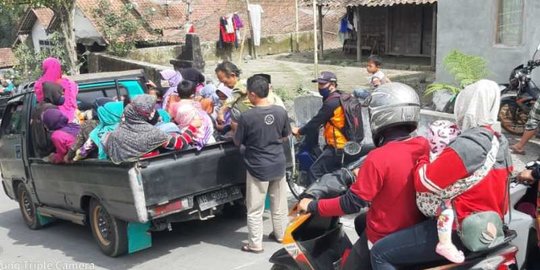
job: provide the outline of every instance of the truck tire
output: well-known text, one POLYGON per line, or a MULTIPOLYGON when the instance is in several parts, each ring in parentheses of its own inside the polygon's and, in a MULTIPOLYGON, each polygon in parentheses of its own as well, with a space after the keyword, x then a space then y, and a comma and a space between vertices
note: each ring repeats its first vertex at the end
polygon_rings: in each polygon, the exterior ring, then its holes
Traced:
POLYGON ((89 207, 89 211, 90 225, 92 233, 102 252, 106 255, 113 257, 124 255, 128 250, 127 226, 127 222, 123 221, 111 216, 103 205, 97 199, 91 199, 89 207))
POLYGON ((35 230, 39 229, 43 227, 38 217, 36 204, 34 203, 30 194, 24 184, 20 183, 17 187, 17 196, 21 212, 23 219, 26 224, 30 229, 35 230))

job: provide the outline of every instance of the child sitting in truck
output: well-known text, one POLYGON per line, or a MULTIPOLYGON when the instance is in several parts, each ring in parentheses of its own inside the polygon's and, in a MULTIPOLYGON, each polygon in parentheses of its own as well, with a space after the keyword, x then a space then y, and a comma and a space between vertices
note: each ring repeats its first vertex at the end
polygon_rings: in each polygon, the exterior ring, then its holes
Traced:
POLYGON ((173 111, 174 122, 177 124, 181 131, 185 130, 193 119, 198 118, 202 119, 202 125, 198 129, 194 139, 195 145, 199 151, 207 144, 215 143, 215 138, 213 137, 214 129, 212 121, 210 117, 206 112, 202 110, 200 103, 193 100, 196 87, 195 83, 188 80, 184 80, 180 84, 177 91, 181 100, 175 104, 172 111, 173 111))
POLYGON ((78 134, 80 130, 80 126, 77 124, 69 122, 67 117, 58 109, 50 109, 45 111, 42 115, 42 120, 47 130, 52 132, 51 136, 51 140, 55 148, 55 152, 49 155, 46 159, 50 162, 57 164, 64 163, 64 157, 68 152, 70 148, 75 142, 78 134))

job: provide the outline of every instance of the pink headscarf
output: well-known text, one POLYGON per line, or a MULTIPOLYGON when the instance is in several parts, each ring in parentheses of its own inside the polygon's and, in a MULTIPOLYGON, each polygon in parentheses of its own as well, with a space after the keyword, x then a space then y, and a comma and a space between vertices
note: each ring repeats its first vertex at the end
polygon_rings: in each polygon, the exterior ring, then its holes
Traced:
POLYGON ((183 100, 173 105, 172 109, 174 120, 182 132, 186 129, 193 120, 198 116, 202 121, 202 125, 198 130, 197 134, 194 139, 195 145, 198 150, 201 150, 206 144, 215 142, 213 135, 214 130, 212 121, 210 117, 206 112, 201 109, 200 103, 192 100, 183 100))
POLYGON ((50 56, 49 58, 45 59, 42 64, 43 74, 36 82, 34 88, 38 103, 44 99, 43 93, 43 89, 42 84, 45 82, 53 82, 58 83, 58 80, 62 78, 61 64, 59 60, 50 56))

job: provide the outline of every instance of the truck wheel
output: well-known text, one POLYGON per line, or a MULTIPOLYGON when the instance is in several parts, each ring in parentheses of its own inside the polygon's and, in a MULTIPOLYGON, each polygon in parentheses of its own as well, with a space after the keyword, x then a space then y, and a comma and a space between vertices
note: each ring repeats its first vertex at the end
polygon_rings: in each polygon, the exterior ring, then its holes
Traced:
POLYGON ((36 204, 34 203, 30 194, 24 184, 19 184, 17 189, 18 199, 19 205, 23 219, 26 224, 30 229, 35 230, 42 228, 43 225, 40 222, 38 217, 36 204))
POLYGON ((92 199, 90 203, 89 212, 90 222, 90 226, 92 230, 92 233, 102 252, 107 255, 113 257, 121 256, 126 253, 128 249, 127 228, 127 223, 123 221, 111 216, 103 205, 99 201, 92 199))

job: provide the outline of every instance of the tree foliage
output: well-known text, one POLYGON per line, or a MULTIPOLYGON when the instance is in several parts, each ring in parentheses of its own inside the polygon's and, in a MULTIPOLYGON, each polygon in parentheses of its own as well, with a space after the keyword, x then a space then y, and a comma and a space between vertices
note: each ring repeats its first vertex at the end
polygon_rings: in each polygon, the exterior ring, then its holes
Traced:
POLYGON ((480 56, 470 55, 464 53, 457 50, 453 50, 444 58, 443 63, 445 68, 454 78, 454 84, 436 83, 429 85, 425 93, 426 96, 437 91, 446 90, 454 94, 458 93, 468 85, 472 84, 479 80, 484 78, 489 75, 489 73, 486 60, 480 56))
POLYGON ((60 31, 63 38, 60 40, 66 53, 64 58, 62 59, 66 67, 66 71, 71 74, 75 74, 79 73, 79 63, 76 50, 76 45, 74 29, 74 18, 75 0, 4 0, 0 2, 0 10, 15 10, 22 7, 29 8, 36 8, 45 7, 49 8, 53 11, 55 16, 60 21, 60 31))
POLYGON ((104 37, 108 43, 107 51, 114 55, 124 57, 135 48, 136 42, 138 38, 138 29, 142 27, 142 23, 139 19, 129 18, 127 14, 131 14, 134 8, 132 4, 125 4, 120 13, 112 9, 109 0, 100 0, 97 6, 94 10, 95 15, 103 20, 97 21, 102 30, 104 37))

